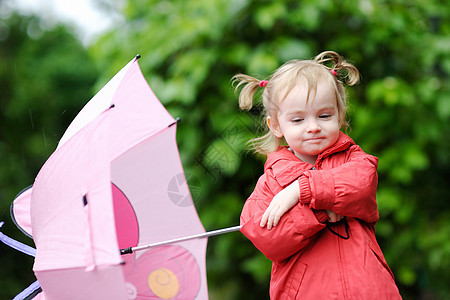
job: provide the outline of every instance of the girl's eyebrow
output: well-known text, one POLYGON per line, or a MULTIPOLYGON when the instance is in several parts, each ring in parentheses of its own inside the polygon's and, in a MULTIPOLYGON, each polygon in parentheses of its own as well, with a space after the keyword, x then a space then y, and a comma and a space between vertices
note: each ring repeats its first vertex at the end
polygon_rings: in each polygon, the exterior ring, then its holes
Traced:
POLYGON ((334 105, 325 105, 321 107, 320 106, 318 110, 320 111, 325 110, 332 110, 336 109, 336 106, 334 105))
POLYGON ((287 116, 294 115, 302 114, 306 113, 302 110, 293 110, 286 112, 286 114, 287 116))
MULTIPOLYGON (((329 105, 327 104, 320 107, 318 107, 316 111, 333 110, 337 109, 335 105, 329 105)), ((306 112, 305 111, 300 109, 293 109, 295 110, 287 111, 285 114, 289 116, 292 115, 302 114, 306 112)))

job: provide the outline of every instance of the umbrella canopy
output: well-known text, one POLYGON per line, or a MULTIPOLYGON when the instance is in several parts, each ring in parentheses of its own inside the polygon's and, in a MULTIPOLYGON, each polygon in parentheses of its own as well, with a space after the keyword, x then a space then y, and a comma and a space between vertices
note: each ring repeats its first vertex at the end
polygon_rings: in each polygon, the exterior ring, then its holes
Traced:
POLYGON ((204 232, 191 198, 180 160, 176 142, 176 122, 155 96, 142 75, 136 58, 131 61, 86 105, 69 126, 55 151, 43 166, 35 180, 32 190, 25 194, 30 197, 32 234, 37 250, 33 269, 47 299, 207 299, 205 264, 206 239, 190 240, 121 256, 119 249, 158 242, 204 232))

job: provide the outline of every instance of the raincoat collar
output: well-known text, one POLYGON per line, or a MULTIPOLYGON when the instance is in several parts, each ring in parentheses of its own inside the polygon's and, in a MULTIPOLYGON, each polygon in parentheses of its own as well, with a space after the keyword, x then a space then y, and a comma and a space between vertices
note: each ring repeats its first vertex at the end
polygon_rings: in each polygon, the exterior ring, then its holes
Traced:
MULTIPOLYGON (((308 163, 304 162, 289 150, 287 146, 282 146, 276 151, 269 154, 264 167, 264 172, 271 168, 275 177, 280 184, 280 185, 285 186, 291 183, 294 179, 298 178, 300 174, 313 168, 314 166, 308 163)), ((351 138, 342 132, 340 132, 337 142, 318 156, 316 163, 333 154, 348 149, 350 146, 355 144, 351 138)))
POLYGON ((344 151, 350 147, 351 145, 355 145, 355 142, 347 135, 342 132, 340 132, 338 139, 335 144, 330 147, 320 154, 319 155, 316 162, 325 158, 335 153, 339 152, 344 151))

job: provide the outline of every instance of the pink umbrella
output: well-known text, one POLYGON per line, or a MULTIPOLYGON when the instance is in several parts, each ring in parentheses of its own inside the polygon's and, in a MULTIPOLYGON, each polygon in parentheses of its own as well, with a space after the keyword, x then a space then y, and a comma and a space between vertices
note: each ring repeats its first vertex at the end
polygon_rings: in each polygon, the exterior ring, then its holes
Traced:
POLYGON ((205 266, 205 256, 207 241, 204 237, 237 230, 239 226, 217 231, 206 233, 199 219, 191 198, 180 160, 175 138, 177 122, 164 108, 145 81, 137 62, 138 55, 120 71, 79 113, 68 128, 59 143, 57 148, 41 169, 32 188, 16 199, 12 210, 18 225, 32 236, 36 246, 36 255, 33 269, 42 289, 41 297, 45 299, 145 299, 208 299, 205 266))

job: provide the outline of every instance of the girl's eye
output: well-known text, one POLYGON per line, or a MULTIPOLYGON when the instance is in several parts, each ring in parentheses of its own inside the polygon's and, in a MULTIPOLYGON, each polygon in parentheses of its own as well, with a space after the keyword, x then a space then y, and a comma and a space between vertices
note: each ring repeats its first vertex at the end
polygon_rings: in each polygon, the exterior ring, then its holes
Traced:
POLYGON ((295 118, 291 120, 293 121, 291 122, 298 123, 304 120, 301 118, 295 118))
POLYGON ((331 117, 333 115, 329 114, 322 114, 318 117, 322 119, 327 119, 331 117))

